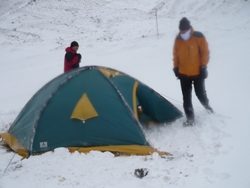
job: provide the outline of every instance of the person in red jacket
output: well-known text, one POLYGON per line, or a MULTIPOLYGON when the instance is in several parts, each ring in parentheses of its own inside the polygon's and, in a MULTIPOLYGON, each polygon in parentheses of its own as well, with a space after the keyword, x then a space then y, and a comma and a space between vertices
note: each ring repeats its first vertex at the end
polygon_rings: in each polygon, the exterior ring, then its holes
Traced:
POLYGON ((180 20, 179 29, 180 31, 176 38, 174 43, 173 56, 173 63, 174 67, 173 69, 176 77, 180 80, 181 88, 183 96, 183 105, 187 120, 184 124, 184 126, 190 125, 194 125, 195 121, 194 111, 192 103, 192 84, 194 87, 195 93, 201 103, 209 113, 213 113, 213 110, 209 104, 209 100, 206 93, 205 86, 205 80, 208 75, 207 70, 207 66, 209 59, 209 51, 208 44, 205 37, 201 32, 195 31, 190 24, 190 21, 185 17, 180 20))
POLYGON ((76 68, 79 68, 79 64, 81 61, 81 54, 77 53, 78 47, 79 49, 79 45, 76 41, 72 41, 70 46, 65 49, 66 52, 64 60, 64 72, 66 72, 76 68))

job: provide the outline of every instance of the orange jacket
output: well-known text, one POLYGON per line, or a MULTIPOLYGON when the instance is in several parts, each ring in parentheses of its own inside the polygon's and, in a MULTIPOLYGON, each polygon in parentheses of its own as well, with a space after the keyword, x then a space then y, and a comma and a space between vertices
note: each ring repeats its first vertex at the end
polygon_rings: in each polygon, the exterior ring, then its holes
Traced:
POLYGON ((201 66, 205 66, 208 64, 209 58, 209 53, 208 44, 206 40, 204 35, 200 32, 194 31, 192 27, 191 32, 191 37, 186 41, 184 41, 181 37, 180 32, 178 35, 175 40, 174 46, 173 53, 174 68, 178 67, 179 69, 179 73, 183 75, 190 76, 196 76, 200 74, 200 68, 201 66))

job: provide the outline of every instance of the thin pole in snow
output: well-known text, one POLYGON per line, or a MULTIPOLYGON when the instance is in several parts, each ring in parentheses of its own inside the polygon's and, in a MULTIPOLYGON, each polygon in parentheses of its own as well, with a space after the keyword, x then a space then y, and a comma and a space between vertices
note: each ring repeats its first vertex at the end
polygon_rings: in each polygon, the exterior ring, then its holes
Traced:
POLYGON ((157 38, 159 39, 158 25, 157 11, 156 7, 155 10, 156 21, 157 33, 157 38))
POLYGON ((157 38, 159 38, 158 22, 158 17, 157 12, 158 10, 162 9, 166 2, 162 2, 158 4, 157 3, 157 7, 156 5, 152 10, 151 8, 151 12, 152 14, 154 9, 155 12, 156 20, 157 34, 157 38))

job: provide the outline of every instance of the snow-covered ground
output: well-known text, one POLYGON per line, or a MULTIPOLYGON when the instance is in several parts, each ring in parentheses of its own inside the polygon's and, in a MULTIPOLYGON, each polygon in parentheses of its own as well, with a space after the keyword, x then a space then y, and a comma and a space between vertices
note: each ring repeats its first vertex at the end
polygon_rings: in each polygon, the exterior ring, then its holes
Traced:
POLYGON ((185 0, 85 0, 9 0, 1 2, 0 11, 0 44, 1 48, 0 69, 0 132, 7 132, 11 124, 23 107, 38 89, 49 81, 63 72, 63 61, 66 47, 74 40, 78 41, 80 45, 79 51, 83 58, 80 66, 93 65, 99 65, 113 68, 126 73, 140 80, 160 93, 182 111, 182 98, 179 82, 174 76, 172 69, 172 49, 174 40, 178 30, 179 20, 184 16, 189 18, 194 29, 203 32, 209 43, 211 53, 209 65, 209 76, 206 82, 207 91, 211 104, 215 111, 213 115, 207 114, 193 94, 193 99, 197 122, 193 127, 182 127, 183 118, 169 125, 152 125, 145 130, 148 138, 155 148, 172 153, 173 157, 162 158, 155 153, 149 156, 126 156, 116 157, 111 153, 107 152, 103 153, 94 151, 87 154, 79 153, 70 153, 64 148, 56 149, 54 153, 50 152, 39 156, 32 156, 28 159, 24 159, 0 146, 0 188, 56 187, 121 188, 155 187, 184 188, 250 188, 250 117, 250 87, 249 65, 250 53, 250 0, 244 0, 185 0), (134 173, 135 168, 148 168, 149 174, 141 179, 135 178, 134 173), (154 8, 157 8, 158 26, 159 35, 157 36, 156 18, 154 8))

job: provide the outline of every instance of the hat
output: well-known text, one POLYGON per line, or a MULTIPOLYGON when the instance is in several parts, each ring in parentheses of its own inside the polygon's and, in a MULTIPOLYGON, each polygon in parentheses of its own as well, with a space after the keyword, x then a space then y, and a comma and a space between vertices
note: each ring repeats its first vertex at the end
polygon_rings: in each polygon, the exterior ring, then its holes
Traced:
POLYGON ((71 42, 70 48, 71 47, 78 46, 79 48, 79 44, 75 41, 71 42))
POLYGON ((185 17, 184 17, 180 20, 179 29, 182 30, 189 30, 191 28, 190 21, 185 17))

